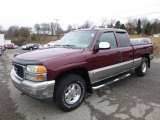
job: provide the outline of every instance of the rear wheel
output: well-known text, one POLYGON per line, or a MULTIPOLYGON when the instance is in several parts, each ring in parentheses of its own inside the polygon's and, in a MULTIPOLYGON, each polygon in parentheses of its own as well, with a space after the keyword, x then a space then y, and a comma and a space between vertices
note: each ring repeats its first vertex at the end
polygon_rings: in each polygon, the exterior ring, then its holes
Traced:
POLYGON ((55 94, 54 99, 56 103, 57 106, 64 111, 70 111, 75 109, 79 106, 80 106, 84 99, 86 92, 86 84, 84 80, 81 76, 74 74, 70 74, 68 75, 67 75, 58 80, 56 86, 55 94))
POLYGON ((146 73, 148 66, 148 59, 144 58, 143 58, 141 63, 139 67, 135 69, 135 71, 138 77, 139 76, 144 76, 146 73))

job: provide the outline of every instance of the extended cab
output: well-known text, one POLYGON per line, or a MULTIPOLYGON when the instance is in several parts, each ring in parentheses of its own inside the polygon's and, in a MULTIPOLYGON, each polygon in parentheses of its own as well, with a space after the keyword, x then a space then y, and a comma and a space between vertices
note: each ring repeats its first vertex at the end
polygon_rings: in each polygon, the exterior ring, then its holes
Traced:
POLYGON ((67 34, 60 40, 55 44, 54 48, 38 50, 26 53, 20 54, 14 57, 12 61, 14 66, 11 71, 11 75, 12 81, 15 87, 24 93, 35 98, 44 99, 49 98, 53 98, 55 102, 62 110, 66 111, 70 111, 78 107, 83 101, 85 97, 86 92, 92 92, 92 90, 108 85, 129 76, 132 69, 135 69, 136 74, 139 76, 143 76, 146 74, 147 68, 149 68, 151 64, 150 63, 153 57, 153 44, 148 44, 132 46, 127 33, 125 30, 117 29, 103 29, 97 28, 95 29, 89 29, 79 30, 73 31, 67 34))

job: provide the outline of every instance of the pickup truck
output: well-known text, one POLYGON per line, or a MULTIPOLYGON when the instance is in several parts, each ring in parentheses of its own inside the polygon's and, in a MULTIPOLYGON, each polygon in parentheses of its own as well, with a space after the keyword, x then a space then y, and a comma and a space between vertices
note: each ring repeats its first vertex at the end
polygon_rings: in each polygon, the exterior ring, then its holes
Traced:
POLYGON ((134 69, 138 76, 144 76, 151 64, 150 64, 153 57, 153 45, 149 44, 133 46, 131 43, 127 33, 125 30, 118 29, 100 28, 96 28, 92 29, 88 29, 76 30, 68 33, 57 42, 54 46, 54 48, 38 50, 17 55, 12 59, 13 64, 13 68, 11 71, 11 76, 13 84, 19 90, 27 95, 35 98, 42 99, 52 98, 58 107, 64 111, 70 111, 75 109, 80 106, 84 99, 87 92, 91 93, 95 90, 120 80, 130 75, 130 71, 134 69))

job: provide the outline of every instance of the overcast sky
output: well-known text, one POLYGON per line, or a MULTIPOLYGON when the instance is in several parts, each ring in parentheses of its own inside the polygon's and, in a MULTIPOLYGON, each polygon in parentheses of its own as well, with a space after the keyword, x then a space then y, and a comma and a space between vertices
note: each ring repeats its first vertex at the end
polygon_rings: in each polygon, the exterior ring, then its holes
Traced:
POLYGON ((68 24, 83 24, 85 20, 89 20, 94 22, 96 24, 100 24, 103 18, 120 20, 120 21, 124 22, 126 21, 128 17, 157 12, 159 13, 140 16, 137 17, 146 17, 150 19, 156 18, 160 18, 160 0, 106 0, 0 0, 0 26, 1 26, 5 29, 12 25, 25 26, 32 27, 37 23, 46 23, 55 22, 55 18, 60 20, 58 21, 62 26, 65 29, 68 24))

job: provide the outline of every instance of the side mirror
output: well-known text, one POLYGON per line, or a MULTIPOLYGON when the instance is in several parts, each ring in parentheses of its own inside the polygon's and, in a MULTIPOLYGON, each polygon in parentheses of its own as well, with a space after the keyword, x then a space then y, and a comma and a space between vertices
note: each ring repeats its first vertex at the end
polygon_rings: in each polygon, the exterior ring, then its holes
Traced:
POLYGON ((98 48, 99 50, 108 49, 110 48, 110 44, 107 42, 101 42, 98 44, 98 48))

